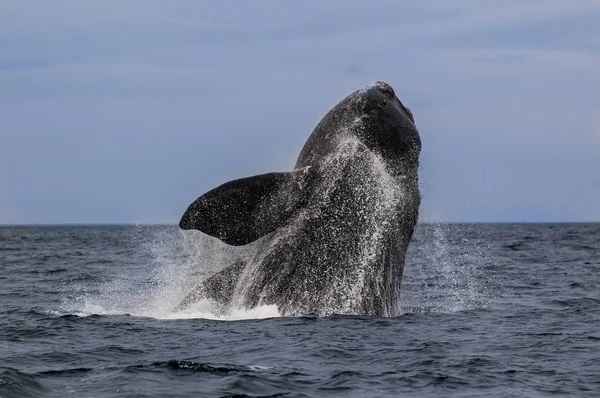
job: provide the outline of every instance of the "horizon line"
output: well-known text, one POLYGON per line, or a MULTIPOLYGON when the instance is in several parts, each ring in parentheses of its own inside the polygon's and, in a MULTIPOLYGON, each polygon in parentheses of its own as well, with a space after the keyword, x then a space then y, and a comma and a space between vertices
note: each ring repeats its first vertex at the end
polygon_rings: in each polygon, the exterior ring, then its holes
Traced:
MULTIPOLYGON (((46 227, 131 227, 160 226, 167 226, 178 227, 178 223, 167 223, 163 222, 149 223, 137 223, 125 222, 123 223, 4 223, 0 223, 0 228, 23 228, 46 227)), ((440 224, 467 225, 480 225, 503 224, 570 224, 600 224, 600 221, 419 221, 416 225, 423 224, 431 225, 440 224)))

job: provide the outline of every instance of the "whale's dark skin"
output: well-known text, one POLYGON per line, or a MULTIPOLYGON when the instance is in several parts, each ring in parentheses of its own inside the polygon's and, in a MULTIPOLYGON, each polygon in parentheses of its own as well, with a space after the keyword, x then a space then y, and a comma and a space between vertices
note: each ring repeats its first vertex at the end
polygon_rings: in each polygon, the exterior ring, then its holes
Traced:
POLYGON ((208 192, 192 203, 184 214, 179 225, 181 229, 196 229, 232 245, 245 245, 257 240, 253 254, 207 279, 199 289, 184 301, 183 306, 202 296, 215 300, 225 306, 252 308, 258 305, 275 304, 283 315, 327 314, 394 315, 398 313, 398 299, 406 251, 417 221, 420 198, 417 175, 421 142, 411 111, 404 107, 389 84, 379 82, 350 94, 325 115, 306 142, 292 172, 272 173, 231 181, 208 192))

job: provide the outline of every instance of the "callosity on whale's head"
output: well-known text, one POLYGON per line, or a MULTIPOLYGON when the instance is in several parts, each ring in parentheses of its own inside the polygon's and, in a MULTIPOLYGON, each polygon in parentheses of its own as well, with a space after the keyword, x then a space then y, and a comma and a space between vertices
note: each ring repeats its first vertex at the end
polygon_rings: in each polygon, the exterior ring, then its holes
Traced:
POLYGON ((381 155, 392 169, 391 171, 399 173, 410 173, 416 175, 421 147, 421 140, 411 111, 403 105, 390 85, 384 82, 378 81, 373 84, 354 92, 342 100, 324 116, 311 135, 303 148, 297 161, 296 168, 314 165, 326 157, 329 152, 336 151, 340 140, 352 137, 358 140, 372 151, 381 155))
POLYGON ((180 221, 181 229, 197 229, 233 245, 244 245, 263 237, 247 258, 210 277, 186 303, 201 295, 229 306, 250 308, 264 304, 275 304, 284 315, 314 314, 323 315, 335 313, 378 315, 393 315, 398 313, 398 298, 406 251, 417 221, 420 199, 417 175, 421 142, 412 114, 399 100, 391 86, 383 82, 377 82, 347 96, 324 116, 305 143, 292 172, 271 173, 228 182, 206 193, 191 204, 180 221))

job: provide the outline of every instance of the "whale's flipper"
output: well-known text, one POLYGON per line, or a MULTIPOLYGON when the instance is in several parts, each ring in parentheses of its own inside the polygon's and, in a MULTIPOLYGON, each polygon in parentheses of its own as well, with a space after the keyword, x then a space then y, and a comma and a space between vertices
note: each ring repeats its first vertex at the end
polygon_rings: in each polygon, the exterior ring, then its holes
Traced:
POLYGON ((235 287, 242 272, 246 264, 246 261, 238 261, 212 276, 203 282, 203 288, 207 299, 208 298, 214 300, 222 304, 228 304, 230 301, 235 289, 235 287))
POLYGON ((286 173, 271 173, 230 181, 208 192, 194 201, 188 208, 182 217, 179 224, 180 228, 185 230, 196 229, 215 237, 230 245, 245 245, 269 233, 274 231, 285 223, 287 219, 306 203, 309 193, 304 189, 309 173, 307 169, 300 169, 286 173))
POLYGON ((221 306, 227 306, 230 302, 239 278, 246 265, 246 261, 238 261, 213 275, 205 280, 182 300, 175 310, 181 311, 198 302, 203 299, 209 299, 214 301, 221 306))

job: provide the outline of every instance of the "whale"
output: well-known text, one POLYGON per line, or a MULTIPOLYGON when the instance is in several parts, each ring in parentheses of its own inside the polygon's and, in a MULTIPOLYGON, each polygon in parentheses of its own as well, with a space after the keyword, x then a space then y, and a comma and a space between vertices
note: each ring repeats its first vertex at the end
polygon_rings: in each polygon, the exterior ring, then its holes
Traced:
POLYGON ((336 315, 396 316, 401 312, 399 297, 406 253, 418 219, 421 197, 419 189, 418 174, 421 140, 411 110, 402 104, 389 84, 379 81, 353 92, 343 99, 324 116, 307 139, 291 171, 270 173, 229 181, 207 192, 191 203, 180 219, 179 226, 182 230, 198 230, 233 246, 245 246, 250 249, 247 256, 211 275, 183 299, 179 308, 185 308, 203 298, 215 302, 224 310, 236 308, 250 309, 264 305, 275 305, 283 316, 336 315))

